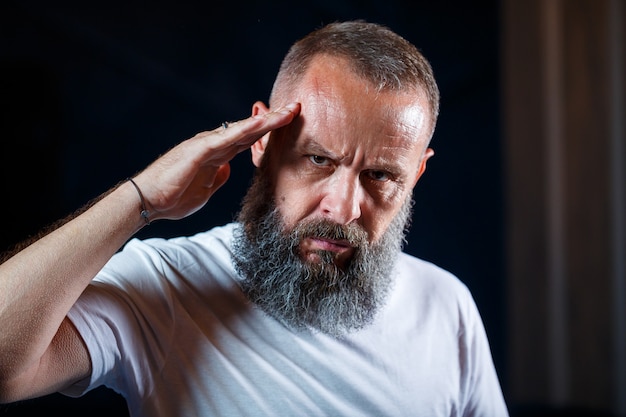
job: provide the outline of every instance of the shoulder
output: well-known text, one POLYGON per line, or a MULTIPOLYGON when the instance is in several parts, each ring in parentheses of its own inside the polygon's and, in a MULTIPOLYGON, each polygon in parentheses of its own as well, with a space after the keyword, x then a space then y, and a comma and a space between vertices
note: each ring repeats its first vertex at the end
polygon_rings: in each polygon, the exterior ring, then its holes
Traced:
POLYGON ((403 310, 402 314, 409 316, 414 315, 415 321, 422 321, 428 317, 433 318, 437 323, 447 322, 454 326, 466 324, 473 327, 480 320, 476 304, 469 289, 461 279, 451 272, 433 263, 402 252, 396 263, 396 281, 391 297, 393 308, 401 306, 403 310))
POLYGON ((160 277, 169 280, 178 280, 184 275, 185 279, 193 281, 203 281, 210 277, 225 277, 234 275, 231 257, 231 242, 235 224, 227 224, 190 236, 184 236, 166 239, 162 238, 132 239, 116 254, 109 261, 95 280, 100 281, 136 283, 149 281, 156 282, 155 278, 160 277))
POLYGON ((133 239, 126 244, 121 253, 142 253, 147 256, 167 259, 169 261, 178 261, 193 260, 194 258, 201 257, 206 260, 207 258, 230 258, 230 250, 235 224, 231 223, 229 224, 215 227, 207 231, 198 233, 191 236, 185 236, 175 237, 167 239, 163 238, 133 239))
POLYGON ((396 270, 400 284, 411 288, 432 291, 443 291, 449 294, 452 292, 458 294, 458 296, 466 297, 470 295, 467 286, 453 273, 429 261, 427 261, 406 253, 401 253, 397 261, 396 270))
POLYGON ((130 250, 141 249, 146 250, 150 248, 161 251, 169 251, 190 250, 204 248, 216 249, 221 248, 227 249, 230 248, 234 231, 237 226, 237 223, 229 223, 221 226, 217 226, 205 231, 189 236, 181 236, 169 238, 162 238, 154 237, 141 240, 136 238, 132 239, 125 245, 124 250, 130 250))

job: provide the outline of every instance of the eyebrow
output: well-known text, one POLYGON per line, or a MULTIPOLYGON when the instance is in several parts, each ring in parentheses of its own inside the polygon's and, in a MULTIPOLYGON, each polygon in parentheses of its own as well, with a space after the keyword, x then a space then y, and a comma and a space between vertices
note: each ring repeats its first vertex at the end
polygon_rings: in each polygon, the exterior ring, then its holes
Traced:
POLYGON ((307 136, 303 141, 301 148, 305 150, 307 153, 311 153, 317 155, 328 157, 334 160, 339 161, 345 158, 345 156, 341 156, 334 153, 315 140, 307 136))
MULTIPOLYGON (((344 155, 338 155, 331 151, 313 138, 308 137, 303 140, 300 147, 304 152, 329 158, 335 161, 339 161, 340 162, 347 157, 344 155)), ((400 176, 403 172, 404 163, 402 162, 402 158, 390 159, 378 154, 374 162, 369 169, 387 171, 396 176, 400 176)))

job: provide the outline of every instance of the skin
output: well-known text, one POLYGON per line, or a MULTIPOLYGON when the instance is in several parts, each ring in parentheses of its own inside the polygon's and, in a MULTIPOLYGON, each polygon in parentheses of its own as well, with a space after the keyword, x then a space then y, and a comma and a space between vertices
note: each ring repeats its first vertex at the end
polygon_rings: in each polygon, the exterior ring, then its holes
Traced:
MULTIPOLYGON (((295 122, 255 143, 252 148, 253 163, 259 167, 269 145, 275 147, 280 151, 268 153, 270 170, 276 203, 288 227, 292 227, 299 221, 315 218, 326 218, 341 224, 357 222, 368 232, 370 242, 375 242, 386 229, 425 170, 426 162, 435 152, 427 146, 430 136, 430 119, 426 99, 411 93, 374 91, 368 83, 354 74, 346 73, 346 63, 336 58, 323 56, 315 59, 302 82, 286 100, 300 102, 302 107, 301 115, 295 122)), ((335 252, 340 265, 349 260, 355 250, 345 242, 311 238, 307 238, 301 246, 301 257, 313 262, 318 256, 314 251, 321 249, 335 252)), ((259 101, 253 108, 253 114, 263 114, 269 110, 259 101)))
MULTIPOLYGON (((415 185, 425 168, 426 161, 433 153, 427 146, 430 126, 425 99, 404 93, 376 93, 363 81, 346 73, 344 63, 322 58, 315 61, 302 84, 282 101, 293 104, 271 111, 261 102, 254 103, 252 117, 195 136, 177 145, 133 178, 147 201, 151 220, 183 218, 199 210, 227 180, 230 174, 229 161, 237 154, 252 147, 252 162, 259 167, 268 146, 275 146, 283 151, 274 153, 269 163, 279 209, 290 226, 306 218, 326 217, 340 223, 359 222, 369 234, 371 242, 378 239, 415 185)), ((11 402, 57 391, 89 376, 91 371, 89 355, 79 334, 66 317, 68 311, 95 275, 123 244, 146 224, 139 215, 140 204, 137 192, 131 183, 124 182, 107 193, 97 202, 79 215, 11 257, 0 265, 0 363, 0 402, 11 402)), ((336 251, 341 262, 349 258, 353 250, 343 242, 311 238, 302 246, 302 257, 315 260, 314 248, 336 251)))

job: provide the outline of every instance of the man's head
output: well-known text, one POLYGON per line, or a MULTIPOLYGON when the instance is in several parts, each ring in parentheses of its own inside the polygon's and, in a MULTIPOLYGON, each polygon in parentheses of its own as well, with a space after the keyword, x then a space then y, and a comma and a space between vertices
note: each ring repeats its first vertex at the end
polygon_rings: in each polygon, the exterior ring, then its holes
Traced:
MULTIPOLYGON (((361 327, 370 322, 383 301, 388 288, 394 259, 401 249, 411 210, 413 188, 424 170, 426 161, 433 153, 428 147, 437 117, 439 94, 429 65, 414 46, 384 27, 364 22, 345 22, 326 26, 294 44, 282 64, 270 98, 272 107, 296 101, 301 103, 301 113, 290 125, 270 133, 252 146, 253 163, 259 168, 254 183, 245 199, 239 219, 245 227, 236 242, 237 266, 245 277, 244 289, 253 301, 275 316, 297 326, 308 325, 335 334, 361 327)), ((253 108, 253 114, 268 112, 268 108, 258 101, 253 108)))
POLYGON ((329 24, 309 34, 292 45, 282 62, 270 98, 270 106, 276 108, 288 102, 315 58, 325 55, 344 59, 350 70, 368 82, 373 91, 402 91, 423 94, 428 103, 432 135, 439 112, 439 91, 430 64, 415 46, 388 28, 378 24, 361 21, 348 21, 329 24))

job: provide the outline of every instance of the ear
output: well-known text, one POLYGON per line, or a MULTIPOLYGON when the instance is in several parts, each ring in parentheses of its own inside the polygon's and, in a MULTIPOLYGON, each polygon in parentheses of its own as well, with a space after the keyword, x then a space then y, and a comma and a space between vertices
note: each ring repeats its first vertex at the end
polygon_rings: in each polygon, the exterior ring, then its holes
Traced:
POLYGON ((419 165, 418 171, 415 177, 413 186, 415 186, 419 179, 422 175, 424 172, 426 168, 426 163, 428 159, 434 155, 434 150, 431 148, 427 148, 424 152, 424 153, 420 162, 420 167, 419 165))
MULTIPOLYGON (((269 141, 270 131, 254 143, 251 148, 252 158, 252 162, 256 167, 260 167, 262 158, 263 158, 265 150, 269 141)), ((269 113, 269 108, 262 102, 258 101, 254 103, 252 110, 252 116, 269 113)))

